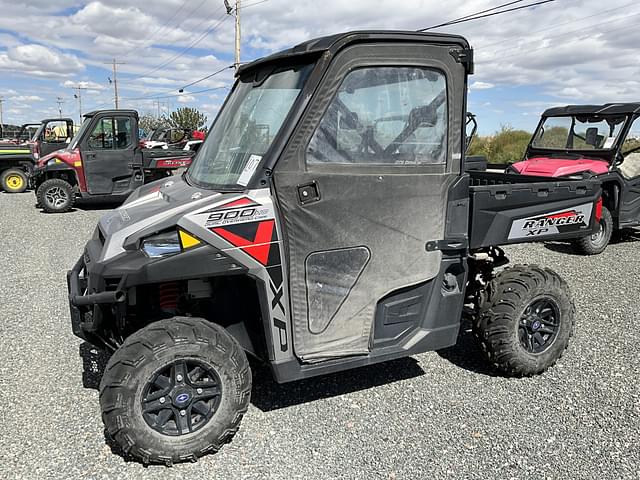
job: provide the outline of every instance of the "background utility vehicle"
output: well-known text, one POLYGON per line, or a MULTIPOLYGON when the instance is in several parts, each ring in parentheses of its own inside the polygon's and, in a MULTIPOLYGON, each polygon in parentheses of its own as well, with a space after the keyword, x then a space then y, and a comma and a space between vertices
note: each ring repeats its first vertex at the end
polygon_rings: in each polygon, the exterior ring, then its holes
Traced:
POLYGON ((25 123, 27 124, 22 124, 17 134, 12 138, 6 138, 2 132, 0 140, 0 145, 20 145, 29 141, 33 136, 40 126, 40 123, 25 123))
POLYGON ((19 143, 25 132, 29 132, 33 124, 27 124, 23 125, 18 136, 17 144, 10 143, 0 145, 0 187, 8 193, 20 193, 26 190, 29 184, 29 177, 40 155, 44 155, 67 146, 73 136, 73 120, 66 118, 60 119, 45 119, 38 126, 37 130, 25 142, 19 143))
POLYGON ((467 77, 472 68, 472 51, 462 36, 372 31, 347 33, 317 39, 241 67, 236 82, 193 164, 182 177, 141 187, 121 207, 101 219, 81 258, 67 276, 73 332, 96 346, 114 351, 101 382, 100 401, 106 428, 123 450, 145 463, 193 460, 224 445, 235 433, 250 401, 252 378, 245 351, 269 364, 277 382, 286 382, 403 357, 456 344, 464 306, 490 362, 503 374, 519 376, 542 373, 561 356, 573 331, 574 307, 565 282, 551 269, 517 265, 498 274, 495 269, 508 261, 496 245, 583 235, 596 229, 595 204, 601 193, 597 181, 537 181, 505 174, 463 173, 467 77))
POLYGON ((601 105, 575 105, 552 108, 545 111, 526 152, 524 160, 509 167, 510 173, 541 177, 569 178, 574 179, 594 177, 601 181, 603 189, 601 219, 598 231, 573 242, 578 251, 585 254, 599 254, 605 249, 614 231, 640 225, 640 103, 617 103, 601 105))
POLYGON ((47 212, 66 212, 74 205, 76 197, 122 200, 138 187, 148 182, 169 176, 177 169, 190 164, 193 153, 185 151, 155 150, 144 149, 139 146, 138 129, 138 113, 133 110, 102 110, 86 114, 83 122, 76 136, 66 149, 57 151, 43 157, 39 161, 33 173, 33 184, 35 188, 38 205, 47 212))

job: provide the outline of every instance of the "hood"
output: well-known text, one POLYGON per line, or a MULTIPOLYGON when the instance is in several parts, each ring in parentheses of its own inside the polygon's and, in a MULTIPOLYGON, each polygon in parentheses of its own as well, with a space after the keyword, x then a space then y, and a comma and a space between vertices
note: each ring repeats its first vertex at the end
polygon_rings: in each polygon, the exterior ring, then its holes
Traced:
POLYGON ((175 226, 179 219, 191 211, 202 207, 213 200, 223 200, 225 196, 237 197, 238 193, 223 194, 218 192, 191 186, 180 177, 176 176, 162 179, 143 186, 134 191, 122 206, 104 215, 99 222, 99 227, 105 238, 105 247, 102 253, 101 261, 107 260, 125 251, 123 247, 126 240, 132 236, 144 235, 146 231, 161 230, 175 226))
POLYGON ((520 174, 533 176, 556 177, 561 177, 588 172, 595 174, 603 174, 609 172, 609 165, 607 161, 599 159, 590 159, 586 158, 578 159, 566 159, 546 157, 535 157, 527 160, 515 163, 511 166, 520 174))
POLYGON ((39 167, 44 167, 50 159, 58 159, 68 164, 69 166, 74 167, 75 162, 80 161, 79 153, 78 150, 72 150, 60 149, 49 154, 39 159, 37 165, 39 167))

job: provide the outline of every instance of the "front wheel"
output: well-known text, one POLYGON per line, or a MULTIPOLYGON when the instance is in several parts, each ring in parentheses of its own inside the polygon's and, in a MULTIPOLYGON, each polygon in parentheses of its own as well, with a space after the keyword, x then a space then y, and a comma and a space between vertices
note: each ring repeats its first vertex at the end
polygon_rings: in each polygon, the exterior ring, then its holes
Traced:
POLYGON ((498 371, 509 376, 529 376, 543 372, 555 364, 567 347, 573 332, 575 308, 566 283, 558 274, 547 268, 519 265, 510 268, 502 272, 488 284, 486 295, 481 305, 474 326, 474 331, 487 358, 498 371))
POLYGON ((223 328, 202 319, 182 317, 176 317, 154 323, 131 335, 110 359, 100 386, 100 400, 103 420, 107 431, 123 451, 145 464, 158 463, 167 465, 188 460, 193 461, 210 452, 215 452, 233 437, 248 406, 251 392, 251 373, 247 359, 241 347, 223 328))
POLYGON ((45 181, 36 189, 37 204, 48 213, 62 213, 71 209, 75 201, 75 193, 72 185, 64 180, 58 178, 54 178, 45 181))
POLYGON ((614 227, 612 215, 608 209, 603 205, 598 230, 594 234, 582 237, 574 241, 574 245, 577 251, 585 255, 595 255, 603 252, 606 248, 612 236, 614 227))
POLYGON ((23 170, 14 168, 4 171, 0 177, 0 185, 7 193, 22 193, 28 188, 28 181, 27 174, 23 170))

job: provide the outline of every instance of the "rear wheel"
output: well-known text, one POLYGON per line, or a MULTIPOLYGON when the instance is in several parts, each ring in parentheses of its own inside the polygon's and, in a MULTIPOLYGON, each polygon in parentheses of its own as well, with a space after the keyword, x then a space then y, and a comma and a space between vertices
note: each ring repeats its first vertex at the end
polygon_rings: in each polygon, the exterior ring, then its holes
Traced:
POLYGON ((251 373, 246 356, 238 344, 223 328, 201 319, 181 317, 176 317, 152 324, 128 337, 111 358, 106 368, 100 389, 100 401, 106 430, 124 452, 144 463, 160 463, 168 465, 183 461, 193 461, 210 452, 215 452, 233 437, 248 406, 251 392, 251 373))
POLYGON ((603 206, 598 229, 596 233, 578 239, 574 241, 574 246, 578 252, 587 255, 594 255, 603 252, 607 246, 612 236, 613 230, 613 219, 611 214, 607 208, 603 206))
POLYGON ((573 332, 575 308, 566 283, 559 275, 552 270, 535 266, 524 266, 520 265, 508 269, 499 274, 487 287, 487 292, 474 325, 474 331, 486 356, 496 369, 509 376, 529 376, 543 372, 556 363, 565 350, 573 332))
POLYGON ((0 185, 7 193, 22 193, 28 188, 28 180, 26 172, 20 169, 13 168, 4 171, 0 177, 0 185))
POLYGON ((64 180, 57 178, 44 181, 37 189, 36 194, 38 205, 49 213, 60 213, 65 212, 71 209, 75 201, 75 193, 72 185, 64 180))

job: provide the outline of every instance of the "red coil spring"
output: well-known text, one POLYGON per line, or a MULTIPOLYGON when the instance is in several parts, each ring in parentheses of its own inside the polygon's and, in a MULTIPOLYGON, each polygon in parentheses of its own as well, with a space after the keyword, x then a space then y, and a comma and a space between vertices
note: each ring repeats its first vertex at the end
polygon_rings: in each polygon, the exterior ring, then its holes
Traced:
POLYGON ((171 282, 167 283, 159 284, 159 303, 162 310, 166 310, 171 311, 176 309, 178 301, 179 293, 179 286, 177 282, 171 282))

